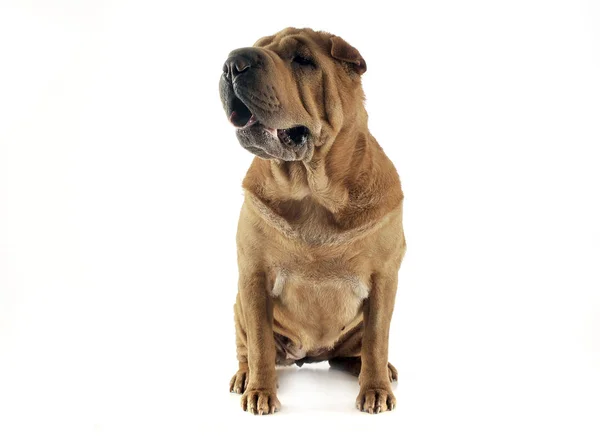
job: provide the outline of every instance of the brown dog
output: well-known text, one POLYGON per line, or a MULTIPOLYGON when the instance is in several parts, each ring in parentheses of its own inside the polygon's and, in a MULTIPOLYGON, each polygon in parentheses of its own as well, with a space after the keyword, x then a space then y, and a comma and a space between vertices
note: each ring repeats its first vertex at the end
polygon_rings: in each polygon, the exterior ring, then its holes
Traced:
POLYGON ((228 117, 237 129, 237 137, 242 146, 256 155, 243 182, 245 194, 237 232, 239 287, 235 307, 236 342, 239 367, 230 384, 231 392, 242 393, 242 408, 256 414, 268 414, 278 410, 276 366, 328 360, 331 365, 359 375, 360 391, 355 405, 362 411, 376 413, 393 409, 396 404, 390 383, 397 378, 397 372, 388 361, 388 338, 397 285, 397 275, 406 247, 402 224, 402 191, 396 170, 368 129, 361 78, 366 69, 365 61, 357 50, 342 39, 324 32, 289 28, 259 40, 253 47, 234 50, 225 63, 220 83, 221 98, 228 117))

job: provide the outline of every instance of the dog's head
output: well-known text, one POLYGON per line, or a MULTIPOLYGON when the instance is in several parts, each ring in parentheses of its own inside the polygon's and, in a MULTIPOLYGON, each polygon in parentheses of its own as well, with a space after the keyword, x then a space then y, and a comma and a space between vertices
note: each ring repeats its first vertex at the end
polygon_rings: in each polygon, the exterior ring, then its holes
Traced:
POLYGON ((330 145, 343 127, 366 120, 363 103, 364 98, 360 77, 366 70, 366 63, 358 51, 341 38, 327 33, 304 29, 288 28, 272 36, 261 38, 253 47, 237 49, 231 52, 223 67, 223 73, 220 80, 220 95, 227 117, 236 128, 238 140, 243 147, 261 158, 290 161, 311 159, 316 148, 330 145))

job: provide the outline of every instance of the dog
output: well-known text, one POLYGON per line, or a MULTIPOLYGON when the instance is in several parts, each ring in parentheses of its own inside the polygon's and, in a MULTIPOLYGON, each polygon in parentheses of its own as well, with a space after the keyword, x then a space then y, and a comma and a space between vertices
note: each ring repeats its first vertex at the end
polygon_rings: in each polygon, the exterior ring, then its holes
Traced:
POLYGON ((241 395, 242 410, 261 415, 278 411, 276 366, 328 361, 330 366, 356 374, 361 387, 355 404, 360 411, 378 413, 394 409, 396 402, 390 385, 397 377, 397 371, 388 361, 388 340, 400 265, 406 250, 402 219, 404 198, 397 170, 368 130, 361 78, 368 68, 359 51, 340 37, 325 32, 306 29, 287 28, 274 35, 259 39, 253 46, 232 51, 224 64, 219 86, 223 107, 242 147, 256 155, 242 183, 245 195, 237 230, 237 248, 239 280, 234 312, 238 369, 230 382, 230 391, 241 395))

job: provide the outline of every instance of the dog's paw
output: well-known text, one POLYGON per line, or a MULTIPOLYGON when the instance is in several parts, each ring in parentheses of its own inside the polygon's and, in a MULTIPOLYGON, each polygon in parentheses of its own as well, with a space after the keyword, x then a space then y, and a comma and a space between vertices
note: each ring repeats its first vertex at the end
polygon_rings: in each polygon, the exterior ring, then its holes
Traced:
POLYGON ((361 389, 356 401, 356 407, 361 411, 372 414, 376 414, 382 412, 394 410, 396 404, 396 400, 390 388, 371 388, 369 389, 361 389))
POLYGON ((260 415, 271 414, 280 410, 281 405, 275 393, 275 390, 255 389, 250 388, 242 395, 241 402, 242 409, 256 415, 256 414, 260 415))
POLYGON ((244 393, 247 387, 249 378, 249 372, 247 367, 245 368, 240 368, 232 378, 230 381, 229 389, 231 393, 235 393, 240 394, 244 393))

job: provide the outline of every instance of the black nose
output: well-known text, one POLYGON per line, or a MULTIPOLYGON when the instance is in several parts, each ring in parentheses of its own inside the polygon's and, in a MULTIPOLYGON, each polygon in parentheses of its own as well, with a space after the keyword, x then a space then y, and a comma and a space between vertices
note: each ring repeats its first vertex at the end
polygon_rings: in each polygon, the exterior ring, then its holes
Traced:
POLYGON ((223 66, 223 71, 226 76, 231 80, 235 79, 238 76, 249 70, 251 66, 251 60, 246 56, 239 54, 229 57, 223 66))
POLYGON ((250 71, 257 71, 264 68, 266 59, 262 49, 253 47, 246 47, 244 48, 236 49, 230 53, 228 58, 223 66, 224 75, 228 80, 232 81, 237 77, 250 71))

